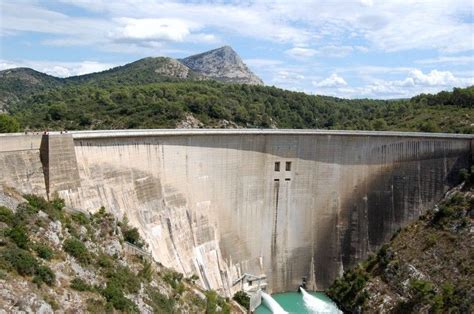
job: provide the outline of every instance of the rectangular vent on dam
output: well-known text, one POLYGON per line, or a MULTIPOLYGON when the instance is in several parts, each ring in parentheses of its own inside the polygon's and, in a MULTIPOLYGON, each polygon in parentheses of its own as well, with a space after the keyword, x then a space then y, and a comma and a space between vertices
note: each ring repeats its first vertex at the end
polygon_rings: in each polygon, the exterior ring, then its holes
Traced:
POLYGON ((291 171, 291 162, 287 161, 285 164, 285 170, 287 171, 291 171))
POLYGON ((280 162, 275 162, 274 169, 274 171, 279 172, 280 170, 280 162))

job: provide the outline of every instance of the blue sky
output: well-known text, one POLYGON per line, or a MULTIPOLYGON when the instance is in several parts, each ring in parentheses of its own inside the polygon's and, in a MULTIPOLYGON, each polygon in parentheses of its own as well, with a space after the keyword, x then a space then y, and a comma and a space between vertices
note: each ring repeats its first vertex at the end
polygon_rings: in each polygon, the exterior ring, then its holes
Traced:
POLYGON ((474 5, 472 0, 392 1, 363 0, 355 1, 324 0, 320 1, 225 1, 83 0, 16 1, 2 0, 0 4, 0 69, 25 66, 60 77, 99 71, 149 56, 183 57, 226 45, 232 46, 249 66, 266 84, 313 94, 331 95, 350 98, 392 98, 409 97, 422 92, 435 92, 474 84, 474 5))

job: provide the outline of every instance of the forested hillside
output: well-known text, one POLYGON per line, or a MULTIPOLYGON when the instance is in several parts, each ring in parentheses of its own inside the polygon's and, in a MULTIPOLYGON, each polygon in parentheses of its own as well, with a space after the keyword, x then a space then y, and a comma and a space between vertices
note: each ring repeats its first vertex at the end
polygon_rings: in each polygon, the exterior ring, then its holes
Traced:
POLYGON ((222 120, 232 121, 240 127, 314 128, 327 129, 384 130, 470 133, 474 133, 473 87, 462 90, 461 98, 451 102, 437 101, 435 96, 423 95, 410 100, 350 100, 292 92, 272 87, 235 84, 225 84, 212 81, 183 81, 138 85, 124 85, 112 84, 108 87, 100 87, 95 84, 81 84, 52 89, 31 95, 10 107, 9 111, 20 123, 22 129, 106 129, 139 128, 174 128, 178 122, 191 115, 198 119, 205 127, 217 127, 222 120))

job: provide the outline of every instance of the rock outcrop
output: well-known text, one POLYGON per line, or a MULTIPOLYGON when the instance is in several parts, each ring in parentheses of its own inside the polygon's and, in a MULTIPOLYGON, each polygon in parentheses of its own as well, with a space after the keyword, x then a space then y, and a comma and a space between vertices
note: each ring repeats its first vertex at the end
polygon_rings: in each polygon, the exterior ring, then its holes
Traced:
POLYGON ((229 46, 225 46, 220 48, 188 57, 180 60, 180 61, 194 71, 206 77, 225 82, 241 83, 259 85, 263 85, 263 81, 250 70, 235 51, 229 46))

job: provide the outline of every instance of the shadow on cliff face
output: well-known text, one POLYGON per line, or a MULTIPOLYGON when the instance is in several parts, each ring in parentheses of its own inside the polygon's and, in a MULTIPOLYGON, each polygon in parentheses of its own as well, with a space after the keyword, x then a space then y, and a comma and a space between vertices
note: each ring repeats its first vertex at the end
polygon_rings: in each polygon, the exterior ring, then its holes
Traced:
POLYGON ((331 218, 324 223, 324 229, 319 231, 315 240, 315 253, 313 257, 315 262, 315 276, 318 289, 323 289, 329 286, 342 271, 341 266, 346 270, 367 257, 368 253, 376 251, 383 243, 387 242, 398 229, 413 221, 439 201, 449 189, 460 183, 458 173, 460 169, 469 167, 471 162, 469 154, 458 158, 444 159, 435 159, 396 164, 392 167, 384 166, 378 175, 374 176, 354 189, 353 193, 342 202, 340 214, 333 214, 331 218))

